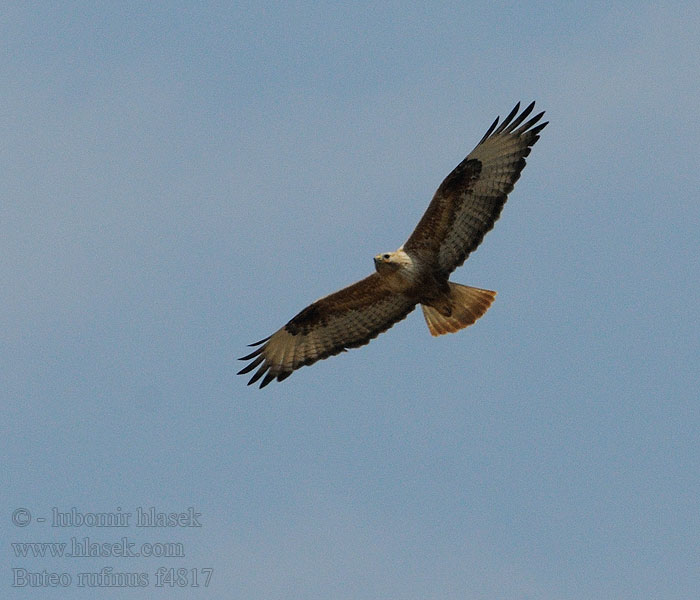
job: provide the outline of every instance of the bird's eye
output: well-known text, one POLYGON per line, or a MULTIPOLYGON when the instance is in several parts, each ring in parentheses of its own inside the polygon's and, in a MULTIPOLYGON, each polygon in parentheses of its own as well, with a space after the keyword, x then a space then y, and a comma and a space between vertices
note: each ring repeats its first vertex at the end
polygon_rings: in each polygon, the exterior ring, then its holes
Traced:
POLYGON ((384 254, 383 257, 385 259, 389 259, 390 255, 388 254, 384 254))

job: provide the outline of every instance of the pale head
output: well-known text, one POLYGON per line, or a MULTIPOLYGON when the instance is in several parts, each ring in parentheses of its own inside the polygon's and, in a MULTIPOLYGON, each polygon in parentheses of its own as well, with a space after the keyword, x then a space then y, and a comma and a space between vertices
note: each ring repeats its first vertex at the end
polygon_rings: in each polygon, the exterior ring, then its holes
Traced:
POLYGON ((413 266, 413 262, 408 254, 407 255, 401 246, 397 251, 378 254, 374 258, 374 262, 376 271, 381 274, 387 274, 394 273, 400 270, 410 270, 413 266))

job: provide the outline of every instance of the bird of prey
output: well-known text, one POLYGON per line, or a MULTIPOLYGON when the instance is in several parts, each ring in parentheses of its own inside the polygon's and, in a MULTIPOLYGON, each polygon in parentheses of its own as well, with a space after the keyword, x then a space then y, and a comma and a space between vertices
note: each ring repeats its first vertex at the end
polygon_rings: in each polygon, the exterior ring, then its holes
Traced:
POLYGON ((350 286, 322 298, 306 307, 275 333, 251 345, 259 348, 241 359, 252 361, 238 373, 245 374, 257 368, 248 385, 261 379, 261 389, 273 380, 282 381, 297 369, 346 350, 364 345, 405 317, 420 303, 430 333, 434 336, 457 331, 472 324, 487 311, 497 292, 449 282, 449 274, 462 264, 493 226, 526 163, 526 158, 547 122, 539 123, 544 111, 526 121, 534 109, 534 101, 521 112, 519 102, 499 126, 497 118, 474 149, 441 183, 421 220, 406 242, 395 251, 374 256, 375 272, 350 286))

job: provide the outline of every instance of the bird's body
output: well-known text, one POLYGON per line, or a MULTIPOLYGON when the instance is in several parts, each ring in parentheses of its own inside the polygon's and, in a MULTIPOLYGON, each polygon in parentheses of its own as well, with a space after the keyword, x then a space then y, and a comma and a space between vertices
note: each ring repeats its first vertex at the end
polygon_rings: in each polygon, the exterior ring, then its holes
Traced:
POLYGON ((547 122, 536 125, 544 113, 537 115, 521 126, 534 107, 534 102, 517 116, 518 104, 498 128, 496 120, 473 151, 448 176, 439 187, 427 210, 409 239, 396 251, 374 256, 375 273, 341 290, 320 299, 304 309, 273 335, 252 345, 260 347, 241 359, 253 361, 239 372, 245 374, 258 367, 249 384, 262 378, 261 388, 274 379, 282 381, 296 369, 345 350, 363 345, 404 318, 420 303, 431 335, 455 332, 473 323, 484 314, 495 297, 495 292, 449 282, 449 276, 479 244, 498 218, 507 198, 525 165, 525 158, 547 122))

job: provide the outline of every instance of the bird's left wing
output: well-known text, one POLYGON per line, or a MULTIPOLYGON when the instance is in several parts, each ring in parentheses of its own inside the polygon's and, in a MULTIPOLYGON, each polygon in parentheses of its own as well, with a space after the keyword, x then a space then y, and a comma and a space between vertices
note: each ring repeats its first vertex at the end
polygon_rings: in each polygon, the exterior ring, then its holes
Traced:
POLYGON ((264 387, 274 379, 281 381, 297 369, 351 348, 362 346, 407 316, 415 307, 416 301, 403 294, 395 292, 387 288, 376 272, 352 285, 319 300, 304 309, 273 335, 250 346, 260 346, 255 351, 240 360, 252 360, 239 374, 245 374, 260 366, 250 380, 249 385, 263 377, 260 387, 264 387))
POLYGON ((410 254, 420 255, 446 276, 464 262, 469 254, 478 247, 484 236, 494 225, 525 164, 531 148, 539 138, 539 133, 548 123, 537 124, 544 113, 540 113, 523 124, 534 108, 534 101, 518 115, 519 103, 499 126, 497 118, 476 147, 442 182, 416 228, 404 245, 404 250, 410 254))

